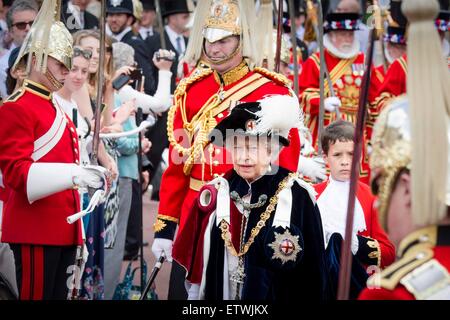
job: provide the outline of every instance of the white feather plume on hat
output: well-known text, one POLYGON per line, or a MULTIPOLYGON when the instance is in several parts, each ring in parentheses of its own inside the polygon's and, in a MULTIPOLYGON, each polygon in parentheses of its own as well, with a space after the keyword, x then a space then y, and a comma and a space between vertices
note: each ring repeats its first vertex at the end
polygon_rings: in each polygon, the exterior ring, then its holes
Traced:
POLYGON ((260 104, 261 110, 256 112, 255 116, 259 117, 256 121, 256 132, 260 134, 269 133, 275 133, 287 139, 291 128, 300 128, 303 124, 303 114, 298 100, 295 96, 287 95, 269 95, 258 101, 260 104))

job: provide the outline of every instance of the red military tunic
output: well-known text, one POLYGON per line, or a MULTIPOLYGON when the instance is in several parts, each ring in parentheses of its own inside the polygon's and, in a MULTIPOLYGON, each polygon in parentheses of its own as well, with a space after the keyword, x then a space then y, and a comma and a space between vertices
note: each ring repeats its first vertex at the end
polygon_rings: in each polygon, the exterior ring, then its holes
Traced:
MULTIPOLYGON (((375 207, 376 197, 371 192, 368 186, 362 182, 358 182, 357 194, 357 198, 360 203, 363 210, 367 229, 364 231, 357 234, 377 240, 379 244, 381 256, 380 267, 383 268, 393 263, 395 259, 395 247, 389 239, 386 233, 379 224, 378 213, 375 207)), ((313 185, 317 193, 317 198, 318 200, 328 184, 328 180, 319 184, 313 185)))
MULTIPOLYGON (((209 144, 204 150, 204 158, 196 161, 189 172, 184 171, 186 159, 180 156, 171 143, 169 150, 169 165, 163 175, 160 190, 160 201, 158 213, 158 219, 179 223, 179 233, 185 224, 184 220, 189 212, 200 188, 207 182, 233 168, 231 160, 225 149, 209 144)), ((223 91, 230 92, 241 86, 243 87, 236 91, 245 92, 239 96, 235 96, 225 105, 225 109, 221 112, 215 111, 214 119, 218 123, 229 114, 229 107, 237 101, 247 102, 259 100, 266 95, 277 94, 289 94, 288 82, 282 75, 271 73, 264 69, 257 69, 250 71, 247 66, 242 64, 223 76, 225 83, 223 91), (255 87, 256 81, 263 81, 263 85, 255 87), (246 84, 249 80, 256 78, 260 79, 246 84)), ((174 134, 177 141, 185 146, 190 146, 191 140, 180 142, 180 136, 186 137, 186 121, 191 122, 193 118, 203 114, 199 111, 209 99, 218 93, 221 87, 217 73, 210 69, 198 69, 190 77, 181 82, 177 90, 181 90, 182 86, 186 85, 185 115, 187 119, 183 120, 183 112, 176 110, 173 122, 174 134)), ((291 145, 283 150, 280 155, 280 165, 292 171, 296 171, 300 152, 300 142, 297 130, 291 130, 290 135, 291 145)), ((162 230, 155 225, 155 232, 162 230)), ((175 100, 178 95, 175 91, 175 100)), ((211 129, 216 125, 211 124, 211 129)), ((169 122, 171 121, 169 112, 169 122)))
POLYGON ((375 104, 376 104, 377 113, 381 112, 386 104, 386 102, 392 98, 400 95, 406 93, 406 87, 407 65, 407 57, 405 53, 402 57, 396 60, 390 65, 388 69, 384 80, 378 92, 375 104))
MULTIPOLYGON (((370 143, 373 131, 373 127, 379 114, 380 109, 379 111, 376 101, 378 100, 374 99, 376 100, 371 105, 370 112, 368 115, 366 122, 366 133, 367 143, 370 143)), ((386 72, 384 68, 384 65, 380 65, 374 69, 374 74, 371 76, 376 77, 376 79, 378 90, 382 86, 385 80, 386 76, 386 72)))
MULTIPOLYGON (((51 100, 51 95, 46 88, 38 84, 27 80, 22 89, 11 96, 0 108, 0 167, 3 177, 3 182, 7 190, 7 198, 4 203, 2 226, 2 242, 22 244, 49 245, 63 246, 68 245, 77 245, 82 243, 81 232, 81 221, 71 224, 67 223, 66 218, 79 211, 79 196, 77 190, 66 190, 36 201, 30 204, 27 197, 27 180, 30 167, 34 162, 32 156, 35 152, 35 146, 38 139, 48 134, 55 121, 57 112, 51 100)), ((62 163, 79 163, 78 139, 75 127, 70 119, 65 114, 61 121, 61 125, 65 127, 59 141, 44 155, 35 162, 62 163)), ((41 147, 45 148, 49 143, 44 142, 41 147)))
MULTIPOLYGON (((359 53, 356 57, 349 59, 342 59, 333 55, 327 50, 325 50, 325 59, 333 85, 334 91, 336 95, 340 100, 342 104, 339 109, 342 119, 349 121, 355 124, 356 121, 359 97, 364 69, 364 61, 365 57, 363 53, 359 53)), ((313 146, 317 149, 318 143, 319 113, 320 97, 319 93, 320 67, 320 57, 319 53, 314 53, 303 65, 300 77, 300 86, 301 104, 305 114, 305 122, 311 132, 313 140, 313 146)), ((368 100, 369 104, 369 115, 368 120, 371 119, 372 103, 375 99, 382 80, 376 72, 372 68, 372 75, 370 84, 368 100)), ((370 171, 368 161, 367 150, 363 148, 360 173, 361 181, 368 183, 370 171)), ((324 110, 324 128, 332 123, 336 118, 336 113, 324 110)), ((325 96, 330 97, 327 81, 325 84, 325 96)), ((371 125, 369 120, 367 126, 371 125)))
POLYGON ((420 300, 424 299, 437 300, 450 300, 450 294, 448 290, 450 267, 450 226, 433 226, 415 231, 404 239, 399 246, 399 250, 401 253, 401 258, 396 262, 381 272, 381 274, 372 276, 368 281, 368 287, 363 290, 359 296, 359 300, 420 300))

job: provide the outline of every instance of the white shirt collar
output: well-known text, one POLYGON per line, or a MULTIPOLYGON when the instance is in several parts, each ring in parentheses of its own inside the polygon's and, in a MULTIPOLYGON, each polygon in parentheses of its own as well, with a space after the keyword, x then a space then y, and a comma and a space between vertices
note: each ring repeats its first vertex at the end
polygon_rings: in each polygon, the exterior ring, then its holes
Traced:
POLYGON ((149 36, 153 36, 152 35, 154 34, 153 27, 145 27, 141 26, 139 30, 139 32, 142 38, 145 39, 149 36), (148 36, 148 32, 150 32, 150 33, 148 36))
POLYGON ((107 25, 106 23, 106 34, 112 37, 118 41, 120 42, 125 35, 130 31, 132 30, 130 26, 126 27, 123 31, 118 34, 114 34, 109 27, 108 23, 107 25))
POLYGON ((179 34, 174 31, 174 30, 170 28, 171 27, 167 25, 166 24, 165 29, 172 44, 174 48, 177 48, 177 43, 176 39, 180 36, 182 40, 181 43, 181 51, 184 52, 186 48, 186 46, 184 40, 183 34, 179 34))

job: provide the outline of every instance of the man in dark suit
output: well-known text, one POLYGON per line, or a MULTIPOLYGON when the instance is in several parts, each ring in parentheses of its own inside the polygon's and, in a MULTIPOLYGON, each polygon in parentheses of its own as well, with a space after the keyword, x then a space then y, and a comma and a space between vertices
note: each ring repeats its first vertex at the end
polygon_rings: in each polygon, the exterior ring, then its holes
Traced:
MULTIPOLYGON (((161 2, 162 16, 166 21, 167 24, 164 28, 164 34, 167 50, 172 50, 175 54, 175 59, 171 69, 172 74, 171 89, 171 93, 175 92, 178 63, 180 59, 180 55, 183 56, 187 46, 188 38, 183 35, 187 28, 186 27, 190 17, 190 12, 186 0, 181 1, 167 0, 161 2)), ((147 155, 154 168, 153 172, 150 172, 152 181, 161 159, 161 155, 164 149, 168 147, 167 132, 167 111, 159 116, 155 125, 147 132, 146 136, 153 143, 151 149, 147 155)), ((161 38, 159 33, 155 32, 154 36, 147 37, 145 41, 151 56, 161 48, 161 38)), ((158 82, 158 70, 151 61, 153 68, 152 67, 154 83, 150 94, 155 94, 158 82)), ((158 186, 154 186, 154 194, 158 194, 158 186)))
POLYGON ((156 19, 156 10, 154 0, 144 0, 140 2, 142 2, 143 8, 142 16, 140 20, 140 23, 139 32, 143 40, 154 35, 155 31, 153 27, 155 19, 156 19))
MULTIPOLYGON (((171 92, 173 93, 176 87, 176 79, 178 63, 180 55, 183 56, 187 46, 188 38, 183 35, 187 30, 186 26, 189 21, 190 13, 186 1, 181 1, 168 0, 161 2, 162 8, 162 17, 166 20, 166 25, 164 28, 164 35, 167 48, 164 49, 175 51, 176 57, 171 69, 173 76, 171 86, 171 92)), ((152 36, 147 38, 145 41, 152 55, 161 48, 161 39, 159 33, 157 33, 152 36)), ((154 68, 155 79, 157 80, 157 75, 158 69, 154 68)), ((157 81, 156 81, 153 89, 152 94, 156 91, 157 81)))
POLYGON ((132 0, 108 0, 107 3, 106 33, 119 42, 123 42, 133 47, 135 51, 135 60, 145 76, 144 89, 145 93, 149 94, 154 86, 156 87, 155 79, 153 75, 152 68, 157 68, 151 65, 151 61, 153 57, 153 52, 150 53, 145 43, 139 35, 134 33, 131 27, 135 20, 132 0))
POLYGON ((88 0, 69 0, 63 7, 61 11, 61 19, 71 33, 84 29, 97 29, 99 24, 98 18, 92 14, 86 11, 87 6, 89 2, 88 0))

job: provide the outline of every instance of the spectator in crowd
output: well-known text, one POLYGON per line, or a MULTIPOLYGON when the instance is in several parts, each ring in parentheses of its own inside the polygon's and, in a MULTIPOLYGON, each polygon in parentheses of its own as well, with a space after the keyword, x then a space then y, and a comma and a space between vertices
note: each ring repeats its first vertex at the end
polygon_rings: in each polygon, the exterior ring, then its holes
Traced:
POLYGON ((108 0, 106 12, 107 13, 106 24, 106 31, 108 35, 112 37, 117 41, 123 42, 131 46, 135 51, 135 60, 137 63, 139 68, 141 68, 145 77, 144 88, 145 92, 150 94, 155 93, 150 90, 156 85, 154 81, 151 62, 153 55, 150 55, 149 51, 139 34, 134 33, 131 26, 135 23, 136 17, 134 16, 135 12, 132 0, 122 0, 119 4, 115 3, 113 4, 114 0, 108 0))
MULTIPOLYGON (((128 101, 132 99, 136 99, 136 108, 143 108, 143 113, 147 114, 155 120, 153 116, 158 113, 167 111, 171 104, 170 83, 172 73, 170 69, 172 65, 172 61, 161 59, 156 59, 154 56, 153 61, 154 65, 158 68, 158 76, 159 80, 157 90, 153 96, 135 89, 129 84, 125 85, 116 92, 121 101, 128 101)), ((115 56, 114 61, 115 61, 114 66, 116 70, 126 66, 131 68, 128 71, 136 70, 134 58, 134 49, 130 46, 124 43, 119 42, 113 44, 113 50, 121 53, 120 56, 115 56)), ((159 52, 160 56, 169 55, 170 53, 166 50, 161 49, 159 52)), ((148 117, 147 120, 151 120, 148 117)))
MULTIPOLYGON (((80 113, 89 119, 93 119, 93 112, 95 109, 95 101, 98 83, 99 62, 100 36, 98 31, 86 30, 82 30, 74 34, 74 45, 79 46, 84 50, 88 50, 92 51, 92 57, 88 68, 89 74, 86 84, 81 87, 81 89, 73 93, 72 97, 77 103, 80 108, 80 113)), ((119 209, 119 202, 118 177, 112 181, 110 192, 104 204, 104 245, 105 249, 113 247, 116 231, 116 225, 119 209)), ((102 121, 103 125, 108 127, 101 129, 104 131, 116 124, 112 122, 112 111, 114 100, 114 93, 112 87, 112 80, 118 76, 113 76, 112 47, 112 38, 106 37, 106 52, 103 68, 105 75, 104 101, 106 106, 102 114, 108 114, 111 119, 102 121)), ((99 160, 100 158, 100 151, 105 149, 105 157, 109 162, 104 166, 108 167, 117 167, 118 155, 116 148, 116 142, 112 139, 102 139, 99 151, 99 160)), ((128 115, 121 117, 116 117, 115 121, 121 122, 124 118, 128 118, 128 115)), ((107 258, 107 250, 105 250, 105 265, 108 265, 107 258)), ((96 237, 102 237, 101 231, 96 233, 96 237)), ((91 120, 91 127, 94 128, 91 120)))
MULTIPOLYGON (((151 120, 155 121, 156 112, 163 112, 167 110, 171 104, 170 89, 170 79, 172 74, 170 70, 172 62, 167 60, 154 58, 153 63, 159 70, 159 79, 158 88, 154 96, 150 96, 135 89, 129 84, 125 85, 116 92, 116 103, 121 102, 135 101, 136 108, 141 108, 144 113, 148 114, 147 121, 151 120)), ((132 192, 131 201, 131 209, 129 213, 128 224, 128 228, 126 222, 122 220, 122 214, 119 212, 119 220, 125 224, 127 235, 126 248, 124 256, 129 260, 138 255, 140 239, 140 212, 142 208, 142 202, 140 190, 142 181, 139 181, 137 172, 137 155, 119 156, 119 172, 122 167, 125 177, 122 179, 131 179, 132 192), (135 166, 130 173, 130 164, 135 166)), ((116 70, 123 69, 128 75, 134 68, 134 51, 132 47, 124 43, 119 42, 113 44, 114 67, 116 70)), ((144 148, 150 144, 148 139, 144 138, 142 151, 148 152, 151 148, 144 148)), ((134 128, 135 124, 128 121, 124 125, 124 130, 130 130, 134 128)), ((166 50, 160 50, 159 53, 161 57, 170 53, 166 50)), ((122 144, 118 144, 120 149, 122 144)), ((122 230, 120 226, 117 230, 122 230)), ((126 153, 130 150, 125 149, 126 153)))
POLYGON ((8 32, 8 28, 6 22, 6 17, 5 19, 6 13, 10 6, 6 6, 3 0, 0 0, 0 57, 3 52, 5 47, 7 47, 7 46, 9 39, 8 32), (5 40, 7 40, 6 42, 5 44, 5 40))
POLYGON ((33 23, 38 11, 38 6, 34 0, 16 0, 9 9, 6 18, 9 32, 12 39, 13 40, 8 52, 3 55, 0 59, 0 93, 3 99, 6 99, 7 93, 5 84, 7 76, 6 70, 8 67, 8 61, 11 50, 22 45, 23 42, 33 23))
POLYGON ((8 64, 8 68, 6 72, 7 74, 6 83, 5 81, 7 95, 11 95, 15 91, 21 87, 26 76, 26 67, 24 62, 19 62, 14 71, 12 68, 19 54, 20 48, 14 48, 11 52, 9 57, 8 64))
POLYGON ((153 27, 156 17, 156 12, 155 7, 154 0, 143 0, 142 3, 143 7, 143 11, 140 23, 139 33, 143 40, 154 35, 155 33, 153 27))
MULTIPOLYGON (((91 145, 93 137, 89 135, 90 129, 87 119, 80 116, 78 105, 72 97, 72 94, 80 89, 85 83, 89 74, 88 69, 92 52, 78 47, 74 47, 72 68, 69 73, 62 89, 61 89, 53 95, 53 102, 58 106, 71 118, 77 128, 77 132, 79 140, 80 160, 81 164, 85 166, 91 164, 88 149, 88 144, 91 145)), ((96 294, 85 295, 86 291, 85 283, 89 283, 90 288, 102 288, 104 283, 94 283, 92 275, 95 272, 99 274, 98 279, 103 279, 103 263, 102 259, 97 259, 101 256, 101 250, 92 250, 92 246, 98 242, 101 237, 93 237, 93 224, 98 220, 103 219, 103 215, 98 214, 103 212, 103 206, 100 205, 95 211, 95 216, 87 215, 83 218, 83 223, 85 238, 88 237, 93 241, 86 242, 89 257, 84 268, 81 294, 79 295, 84 298, 96 299, 103 294, 98 289, 94 290, 96 294), (95 259, 97 263, 92 263, 95 259), (89 278, 87 282, 85 278, 89 278)), ((89 194, 79 189, 80 197, 80 207, 84 209, 89 205, 89 194)), ((102 246, 104 241, 100 241, 102 246)))

